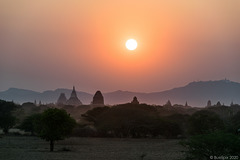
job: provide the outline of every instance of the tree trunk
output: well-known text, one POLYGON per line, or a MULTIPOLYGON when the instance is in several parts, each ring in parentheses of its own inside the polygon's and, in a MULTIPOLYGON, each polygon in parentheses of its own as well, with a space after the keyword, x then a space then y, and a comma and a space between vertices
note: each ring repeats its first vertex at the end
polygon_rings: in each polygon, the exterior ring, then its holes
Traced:
POLYGON ((54 141, 52 140, 50 140, 50 151, 51 153, 54 149, 54 141))

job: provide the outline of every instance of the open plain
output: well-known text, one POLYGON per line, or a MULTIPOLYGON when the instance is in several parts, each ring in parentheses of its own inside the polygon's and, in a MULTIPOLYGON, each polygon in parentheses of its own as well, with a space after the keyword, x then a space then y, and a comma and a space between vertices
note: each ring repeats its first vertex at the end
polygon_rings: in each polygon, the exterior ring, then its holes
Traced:
POLYGON ((82 138, 72 137, 65 140, 56 142, 54 152, 49 152, 49 143, 37 137, 25 136, 3 136, 0 140, 0 159, 3 160, 142 160, 173 160, 181 158, 183 148, 178 144, 179 140, 153 139, 130 139, 108 138, 82 138))

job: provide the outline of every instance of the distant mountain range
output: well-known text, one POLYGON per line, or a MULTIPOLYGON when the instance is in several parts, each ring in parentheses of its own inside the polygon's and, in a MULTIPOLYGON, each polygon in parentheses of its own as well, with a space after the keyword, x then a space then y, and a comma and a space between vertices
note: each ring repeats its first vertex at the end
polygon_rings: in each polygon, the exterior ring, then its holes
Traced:
MULTIPOLYGON (((190 106, 202 107, 206 106, 208 100, 211 100, 213 105, 219 101, 224 104, 228 105, 232 102, 235 103, 240 104, 240 83, 234 82, 227 80, 221 80, 217 81, 204 81, 192 82, 187 85, 183 87, 176 88, 169 90, 160 92, 144 93, 124 91, 119 90, 114 92, 103 93, 105 104, 118 104, 130 102, 136 95, 140 103, 155 104, 164 105, 169 99, 172 104, 186 104, 186 100, 190 106)), ((17 102, 17 103, 32 102, 37 101, 37 102, 41 101, 43 103, 56 103, 60 93, 65 93, 68 99, 72 90, 68 89, 57 89, 53 91, 36 92, 29 90, 14 88, 9 88, 8 90, 0 92, 0 99, 17 102)), ((90 104, 94 95, 84 92, 77 92, 78 97, 82 102, 84 104, 90 104)))

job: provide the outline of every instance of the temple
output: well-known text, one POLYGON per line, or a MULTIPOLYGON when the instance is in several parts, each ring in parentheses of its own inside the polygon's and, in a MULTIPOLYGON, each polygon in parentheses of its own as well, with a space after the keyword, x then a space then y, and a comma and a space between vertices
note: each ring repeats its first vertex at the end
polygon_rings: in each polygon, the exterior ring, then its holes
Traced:
POLYGON ((104 103, 104 98, 101 92, 102 91, 97 91, 94 96, 93 98, 92 105, 96 105, 101 106, 102 105, 103 107, 104 103))
POLYGON ((139 102, 136 96, 134 96, 132 102, 131 100, 131 104, 139 104, 139 102))
POLYGON ((67 105, 77 106, 82 105, 82 102, 78 99, 77 94, 75 90, 75 88, 73 85, 73 89, 70 97, 66 102, 67 105))
POLYGON ((62 105, 66 105, 67 99, 64 93, 61 93, 57 101, 57 105, 60 105, 58 106, 62 105))
POLYGON ((82 105, 82 102, 78 99, 77 94, 75 90, 75 88, 73 85, 73 89, 70 97, 67 101, 67 99, 64 93, 61 93, 58 99, 56 104, 60 106, 63 105, 68 105, 77 106, 82 105))

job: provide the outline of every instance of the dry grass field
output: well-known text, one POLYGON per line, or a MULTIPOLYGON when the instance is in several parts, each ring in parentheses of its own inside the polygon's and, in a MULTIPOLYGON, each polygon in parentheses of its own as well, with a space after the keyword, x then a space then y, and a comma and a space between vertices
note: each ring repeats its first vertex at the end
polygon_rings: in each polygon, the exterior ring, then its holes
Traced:
POLYGON ((73 137, 56 143, 54 152, 49 152, 49 143, 36 137, 24 136, 5 136, 0 139, 0 160, 141 160, 143 156, 143 160, 172 160, 179 159, 182 154, 181 153, 182 147, 178 144, 178 140, 151 139, 126 139, 104 138, 75 138, 73 137))

